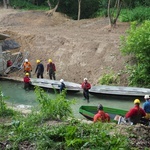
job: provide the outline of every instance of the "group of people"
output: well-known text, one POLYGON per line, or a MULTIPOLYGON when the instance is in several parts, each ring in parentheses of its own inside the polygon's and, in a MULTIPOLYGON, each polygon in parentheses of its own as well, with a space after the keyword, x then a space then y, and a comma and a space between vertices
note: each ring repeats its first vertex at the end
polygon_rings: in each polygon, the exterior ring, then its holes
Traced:
MULTIPOLYGON (((25 61, 23 65, 24 70, 25 74, 24 81, 24 87, 25 89, 29 89, 30 85, 30 81, 32 69, 32 65, 31 64, 28 60, 29 59, 25 59, 25 61)), ((49 74, 49 78, 54 80, 56 80, 55 71, 56 73, 56 67, 54 63, 53 64, 52 59, 50 59, 48 60, 47 69, 47 74, 49 74)), ((91 84, 88 82, 87 78, 84 78, 84 82, 81 85, 81 86, 83 90, 83 95, 85 99, 86 99, 88 103, 89 101, 89 89, 91 88, 91 84)), ((37 73, 37 78, 44 78, 43 76, 44 70, 44 66, 41 62, 40 60, 36 60, 37 66, 36 65, 35 73, 37 73)), ((64 90, 66 87, 63 79, 60 80, 60 86, 59 84, 60 90, 60 91, 64 90)))
MULTIPOLYGON (((28 60, 29 59, 25 59, 25 61, 23 65, 25 75, 24 80, 24 89, 28 90, 29 88, 30 90, 30 81, 32 69, 32 65, 31 64, 28 60)), ((55 65, 52 61, 51 59, 48 60, 47 69, 47 73, 49 74, 49 78, 55 80, 56 80, 55 73, 56 69, 55 65)), ((44 71, 44 66, 41 62, 40 60, 36 60, 37 65, 35 71, 35 75, 37 72, 37 78, 45 78, 43 77, 44 71)))
MULTIPOLYGON (((56 70, 55 64, 51 61, 53 60, 51 59, 48 60, 47 69, 47 73, 49 74, 49 78, 55 80, 56 80, 55 74, 56 70)), ((44 66, 40 60, 36 60, 37 65, 35 71, 36 74, 37 72, 37 78, 45 78, 43 77, 44 71, 44 66)), ((25 59, 25 61, 23 65, 24 71, 25 73, 29 73, 29 77, 31 77, 32 67, 31 63, 27 60, 29 59, 25 59)))
MULTIPOLYGON (((135 99, 134 102, 134 107, 132 108, 125 114, 124 119, 126 122, 130 122, 131 124, 136 125, 137 123, 141 123, 145 124, 149 122, 150 120, 150 97, 149 95, 145 95, 144 97, 145 101, 143 104, 143 108, 140 107, 140 101, 139 99, 135 99)), ((103 111, 103 106, 101 104, 98 106, 98 110, 97 114, 95 114, 93 121, 95 122, 99 121, 104 122, 108 122, 110 121, 110 117, 109 114, 108 114, 103 111)))
MULTIPOLYGON (((134 125, 141 122, 141 120, 149 120, 150 118, 150 99, 149 95, 145 95, 144 97, 145 101, 143 104, 143 108, 140 107, 140 100, 135 98, 134 103, 135 106, 127 112, 124 119, 127 121, 130 121, 134 125)), ((24 80, 24 88, 27 89, 30 87, 30 80, 32 69, 31 63, 27 60, 29 59, 25 59, 24 68, 25 75, 24 80)), ((110 122, 110 118, 109 114, 104 112, 102 104, 101 103, 98 107, 98 111, 97 114, 95 114, 93 121, 95 122, 99 121, 104 122, 110 122)), ((83 96, 85 100, 89 103, 89 89, 91 88, 91 84, 89 83, 87 78, 84 78, 84 80, 82 84, 81 83, 81 87, 83 90, 83 96)), ((47 69, 47 73, 49 74, 49 78, 55 80, 56 80, 55 73, 56 69, 55 65, 52 61, 51 59, 48 60, 47 69)), ((37 64, 35 71, 36 74, 37 72, 37 78, 43 78, 44 69, 44 65, 42 64, 40 60, 36 60, 37 64)), ((60 86, 60 92, 62 92, 66 87, 66 86, 63 79, 62 80, 61 78, 59 88, 60 86)))

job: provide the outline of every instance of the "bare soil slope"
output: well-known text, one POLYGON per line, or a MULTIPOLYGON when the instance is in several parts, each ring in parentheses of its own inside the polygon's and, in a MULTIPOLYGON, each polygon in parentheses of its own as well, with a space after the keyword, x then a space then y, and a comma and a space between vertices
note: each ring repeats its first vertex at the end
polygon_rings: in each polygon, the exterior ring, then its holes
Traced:
MULTIPOLYGON (((99 77, 106 73, 113 71, 117 74, 122 70, 124 70, 125 64, 125 58, 121 54, 119 50, 120 36, 125 34, 125 30, 130 26, 126 23, 119 23, 115 29, 110 29, 108 25, 109 23, 108 18, 101 18, 87 19, 78 21, 72 20, 65 15, 56 12, 53 16, 48 17, 45 12, 39 11, 22 11, 10 9, 0 9, 0 33, 5 33, 10 35, 12 39, 15 39, 21 45, 20 52, 28 51, 29 55, 28 60, 32 63, 34 72, 36 65, 36 60, 41 59, 45 67, 44 77, 49 78, 46 72, 46 67, 48 59, 52 59, 56 66, 56 77, 58 80, 62 78, 65 80, 74 82, 81 83, 84 77, 87 77, 92 84, 92 85, 97 84, 99 77)), ((11 74, 11 76, 16 76, 23 77, 23 71, 11 74)), ((122 82, 120 83, 126 85, 126 80, 123 74, 121 74, 122 82)), ((37 77, 34 73, 31 77, 37 77)))

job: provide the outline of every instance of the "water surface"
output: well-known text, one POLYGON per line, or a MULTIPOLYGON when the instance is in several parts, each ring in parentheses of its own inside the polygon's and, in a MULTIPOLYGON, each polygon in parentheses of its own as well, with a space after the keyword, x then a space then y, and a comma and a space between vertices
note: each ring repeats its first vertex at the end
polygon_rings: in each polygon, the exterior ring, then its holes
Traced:
MULTIPOLYGON (((128 110, 132 107, 133 107, 133 103, 134 99, 133 97, 128 98, 126 97, 119 97, 100 95, 90 95, 90 103, 87 103, 83 98, 82 92, 77 92, 79 93, 69 93, 67 94, 67 98, 68 100, 72 100, 74 99, 76 100, 76 104, 72 105, 72 107, 75 117, 80 118, 82 118, 82 115, 79 114, 79 107, 83 105, 91 105, 96 106, 99 104, 101 104, 108 107, 121 109, 128 110)), ((12 81, 6 81, 0 80, 0 86, 4 95, 9 97, 9 98, 8 102, 19 105, 29 105, 33 106, 37 105, 36 97, 34 91, 35 90, 25 91, 23 88, 23 83, 12 81)), ((53 98, 55 95, 53 90, 49 91, 47 91, 53 98)))

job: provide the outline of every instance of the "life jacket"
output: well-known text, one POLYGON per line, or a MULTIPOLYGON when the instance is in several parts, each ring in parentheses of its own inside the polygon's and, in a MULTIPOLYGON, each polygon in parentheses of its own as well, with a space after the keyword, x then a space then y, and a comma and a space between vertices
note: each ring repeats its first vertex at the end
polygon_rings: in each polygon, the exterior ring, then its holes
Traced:
POLYGON ((110 120, 110 116, 106 113, 104 111, 100 111, 98 112, 99 116, 98 120, 102 122, 109 122, 110 120))
POLYGON ((31 64, 29 62, 25 62, 24 65, 24 70, 27 71, 31 71, 31 64))

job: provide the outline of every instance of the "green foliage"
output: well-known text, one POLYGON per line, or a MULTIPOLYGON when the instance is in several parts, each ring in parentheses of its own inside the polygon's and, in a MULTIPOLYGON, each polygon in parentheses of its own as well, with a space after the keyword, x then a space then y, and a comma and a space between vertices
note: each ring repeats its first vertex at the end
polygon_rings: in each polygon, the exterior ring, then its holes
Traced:
POLYGON ((121 37, 121 50, 123 54, 127 55, 131 55, 133 56, 135 61, 133 65, 127 68, 130 75, 129 81, 130 85, 142 87, 150 87, 150 75, 149 77, 150 71, 150 64, 149 66, 150 58, 149 56, 150 52, 150 21, 145 21, 144 23, 139 26, 136 22, 134 22, 132 23, 130 28, 127 32, 127 36, 125 37, 126 36, 121 37))
POLYGON ((120 80, 119 82, 119 76, 114 74, 112 71, 111 73, 107 74, 105 73, 103 76, 99 78, 98 83, 102 85, 115 85, 119 84, 120 80))
POLYGON ((141 7, 137 7, 133 9, 132 10, 127 8, 128 9, 123 9, 121 12, 120 17, 119 15, 119 20, 123 22, 127 22, 136 21, 141 22, 145 20, 150 20, 150 7, 145 7, 139 6, 141 7))
POLYGON ((1 87, 0 89, 0 116, 4 116, 2 117, 7 116, 13 116, 15 113, 13 110, 8 108, 5 102, 6 99, 7 101, 8 97, 5 97, 2 92, 1 87))
POLYGON ((10 0, 10 5, 14 8, 16 8, 28 10, 48 10, 48 7, 44 5, 46 3, 42 3, 44 4, 40 6, 38 6, 33 3, 31 2, 33 1, 27 0, 20 0, 22 1, 18 0, 10 0))
POLYGON ((74 101, 68 101, 66 98, 66 91, 64 90, 61 94, 57 94, 56 99, 51 99, 50 95, 49 94, 44 92, 44 90, 39 87, 37 87, 36 86, 35 91, 37 98, 38 103, 39 101, 40 108, 39 112, 40 112, 43 117, 43 118, 48 119, 65 119, 69 117, 70 116, 72 116, 72 112, 71 105, 72 103, 73 105, 74 101))

